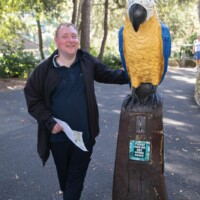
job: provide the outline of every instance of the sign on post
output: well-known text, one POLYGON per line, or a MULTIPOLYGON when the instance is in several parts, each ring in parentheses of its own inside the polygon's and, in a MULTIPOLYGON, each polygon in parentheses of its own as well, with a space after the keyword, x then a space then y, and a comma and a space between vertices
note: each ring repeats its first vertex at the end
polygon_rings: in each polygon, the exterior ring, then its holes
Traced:
POLYGON ((143 161, 149 161, 150 159, 150 142, 148 141, 142 141, 130 140, 129 151, 129 158, 130 160, 143 161))

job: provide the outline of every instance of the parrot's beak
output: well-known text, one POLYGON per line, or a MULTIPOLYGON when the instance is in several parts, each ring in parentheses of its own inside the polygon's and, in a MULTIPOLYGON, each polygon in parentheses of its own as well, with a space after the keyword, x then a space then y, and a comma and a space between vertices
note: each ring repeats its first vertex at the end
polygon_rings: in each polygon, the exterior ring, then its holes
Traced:
POLYGON ((136 33, 138 31, 141 24, 144 23, 147 17, 147 13, 146 9, 142 6, 138 4, 133 4, 129 10, 129 17, 133 27, 136 33))

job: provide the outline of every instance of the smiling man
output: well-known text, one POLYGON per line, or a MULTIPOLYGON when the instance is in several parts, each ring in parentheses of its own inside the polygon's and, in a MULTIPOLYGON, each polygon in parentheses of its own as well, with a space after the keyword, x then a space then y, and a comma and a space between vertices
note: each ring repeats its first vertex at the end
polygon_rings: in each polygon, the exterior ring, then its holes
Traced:
POLYGON ((73 24, 69 23, 62 23, 57 27, 54 39, 57 49, 52 55, 37 66, 27 81, 24 91, 28 108, 28 112, 38 121, 38 152, 44 164, 47 160, 51 151, 53 156, 57 171, 60 187, 63 192, 63 200, 79 200, 82 192, 85 176, 87 171, 96 137, 99 133, 99 120, 98 111, 94 88, 94 80, 103 83, 125 84, 129 83, 123 70, 112 70, 90 54, 80 49, 79 48, 79 40, 77 30, 73 24), (55 118, 59 119, 67 123, 72 130, 82 133, 82 139, 88 151, 84 151, 73 143, 66 135, 61 124, 57 123, 55 118))

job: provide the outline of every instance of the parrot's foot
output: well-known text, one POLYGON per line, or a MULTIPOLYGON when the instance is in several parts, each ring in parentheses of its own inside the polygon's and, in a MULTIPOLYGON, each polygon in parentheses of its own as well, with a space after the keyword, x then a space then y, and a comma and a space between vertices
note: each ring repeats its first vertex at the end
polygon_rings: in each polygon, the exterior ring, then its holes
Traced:
POLYGON ((143 101, 143 99, 141 99, 142 105, 145 105, 149 107, 154 108, 159 107, 161 100, 161 96, 155 93, 153 94, 152 94, 148 97, 144 100, 146 101, 143 101))
POLYGON ((131 104, 134 105, 140 105, 141 104, 140 100, 138 96, 135 92, 136 91, 132 91, 131 98, 131 104))
POLYGON ((136 93, 132 93, 132 94, 129 101, 131 105, 131 108, 136 107, 145 107, 149 109, 147 110, 152 109, 158 107, 159 107, 159 106, 161 102, 161 96, 155 93, 156 94, 152 94, 144 98, 140 98, 136 93))
POLYGON ((140 85, 141 86, 135 89, 133 87, 132 93, 129 100, 132 106, 132 107, 136 106, 142 106, 142 107, 146 106, 147 108, 151 108, 158 107, 160 105, 160 101, 161 101, 160 95, 156 94, 156 91, 157 87, 152 85, 153 84, 146 83, 144 83, 140 85))

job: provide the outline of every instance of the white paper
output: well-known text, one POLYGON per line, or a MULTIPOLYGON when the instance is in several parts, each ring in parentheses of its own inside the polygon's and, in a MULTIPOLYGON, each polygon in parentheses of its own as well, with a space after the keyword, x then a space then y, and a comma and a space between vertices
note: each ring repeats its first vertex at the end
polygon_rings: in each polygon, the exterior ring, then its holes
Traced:
POLYGON ((55 118, 54 119, 61 127, 62 125, 63 130, 69 139, 78 147, 82 150, 84 151, 88 151, 84 144, 82 136, 82 132, 72 130, 67 123, 59 119, 55 118))

